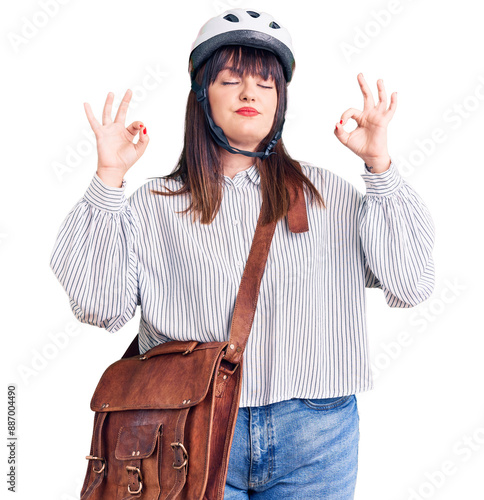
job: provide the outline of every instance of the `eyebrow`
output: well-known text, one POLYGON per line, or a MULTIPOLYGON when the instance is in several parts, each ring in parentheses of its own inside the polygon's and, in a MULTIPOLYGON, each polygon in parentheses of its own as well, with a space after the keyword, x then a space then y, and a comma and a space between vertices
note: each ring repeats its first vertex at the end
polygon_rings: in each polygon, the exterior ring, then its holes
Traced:
MULTIPOLYGON (((236 68, 232 66, 226 66, 222 68, 221 72, 225 70, 226 70, 230 73, 236 76, 241 77, 243 76, 243 71, 240 69, 236 68)), ((257 76, 261 77, 259 78, 264 78, 263 74, 257 73, 257 76)), ((268 75, 268 80, 274 79, 271 74, 268 75)))
POLYGON ((224 70, 229 71, 229 72, 239 76, 242 76, 243 72, 241 70, 231 66, 227 66, 223 68, 222 69, 223 72, 224 70))

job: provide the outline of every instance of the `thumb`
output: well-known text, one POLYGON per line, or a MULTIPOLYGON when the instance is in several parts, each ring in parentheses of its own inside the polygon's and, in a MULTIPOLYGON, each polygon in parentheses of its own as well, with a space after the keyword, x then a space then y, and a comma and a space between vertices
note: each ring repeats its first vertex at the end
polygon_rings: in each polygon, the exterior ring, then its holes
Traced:
POLYGON ((349 137, 349 133, 345 131, 342 124, 338 122, 335 126, 334 133, 336 136, 340 141, 342 143, 346 146, 349 137))
POLYGON ((127 128, 127 130, 131 135, 136 136, 138 132, 142 132, 145 127, 145 125, 140 121, 134 121, 134 122, 130 124, 127 128))
POLYGON ((147 129, 145 126, 143 129, 139 131, 139 138, 136 144, 134 144, 134 147, 137 152, 139 158, 143 153, 144 153, 149 142, 149 137, 147 133, 147 129))

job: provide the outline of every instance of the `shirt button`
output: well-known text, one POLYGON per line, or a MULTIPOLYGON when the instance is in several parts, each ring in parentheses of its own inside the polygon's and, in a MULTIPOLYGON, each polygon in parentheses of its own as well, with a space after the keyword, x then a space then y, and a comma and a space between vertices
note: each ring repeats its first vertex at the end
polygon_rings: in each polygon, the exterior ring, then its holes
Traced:
POLYGON ((237 225, 239 222, 240 221, 236 219, 233 221, 234 225, 237 225))

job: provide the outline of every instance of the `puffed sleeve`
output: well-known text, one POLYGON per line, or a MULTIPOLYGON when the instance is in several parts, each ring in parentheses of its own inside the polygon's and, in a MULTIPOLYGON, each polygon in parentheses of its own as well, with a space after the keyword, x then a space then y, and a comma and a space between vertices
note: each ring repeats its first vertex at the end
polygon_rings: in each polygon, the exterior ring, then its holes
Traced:
POLYGON ((124 194, 126 182, 124 179, 120 188, 111 187, 103 183, 99 176, 95 173, 84 195, 71 210, 61 224, 50 259, 50 266, 69 297, 71 309, 79 321, 115 332, 134 316, 137 306, 140 302, 139 291, 137 248, 139 239, 140 227, 138 217, 124 194))
POLYGON ((435 227, 428 209, 419 195, 402 177, 392 160, 390 167, 383 173, 370 173, 365 165, 365 173, 361 174, 365 182, 366 192, 358 209, 358 227, 365 255, 366 286, 379 288, 383 290, 387 304, 391 307, 407 308, 412 307, 428 299, 434 289, 435 279, 434 263, 432 253, 435 236, 435 227))

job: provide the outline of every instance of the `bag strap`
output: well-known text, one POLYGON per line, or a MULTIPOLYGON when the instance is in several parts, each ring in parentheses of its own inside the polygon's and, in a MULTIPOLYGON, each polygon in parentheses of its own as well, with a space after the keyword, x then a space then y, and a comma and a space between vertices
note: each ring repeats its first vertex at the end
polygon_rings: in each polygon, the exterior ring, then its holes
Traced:
MULTIPOLYGON (((264 272, 268 254, 276 226, 276 222, 261 226, 262 207, 254 237, 241 281, 235 305, 231 326, 229 344, 227 352, 224 359, 233 364, 239 364, 242 359, 252 326, 258 299, 261 280, 264 272)), ((301 181, 296 185, 286 182, 290 197, 290 203, 287 216, 288 226, 291 232, 300 233, 309 231, 305 199, 301 181)))
POLYGON ((101 448, 102 444, 102 435, 103 425, 108 413, 106 412, 95 412, 95 421, 93 435, 91 445, 91 454, 85 457, 89 460, 93 460, 92 470, 97 474, 94 479, 81 496, 79 500, 86 500, 90 498, 96 488, 100 485, 107 473, 105 460, 103 457, 103 452, 101 448), (99 462, 99 466, 96 470, 94 463, 99 462))
MULTIPOLYGON (((229 347, 225 359, 234 364, 240 364, 250 333, 258 300, 260 284, 264 271, 270 247, 276 226, 276 221, 262 226, 261 219, 264 205, 263 201, 250 251, 238 291, 230 331, 229 347)), ((287 217, 288 229, 295 234, 309 231, 306 206, 302 182, 298 180, 296 183, 285 181, 289 193, 290 201, 287 217)), ((122 357, 123 358, 139 355, 138 335, 137 334, 122 357)))

